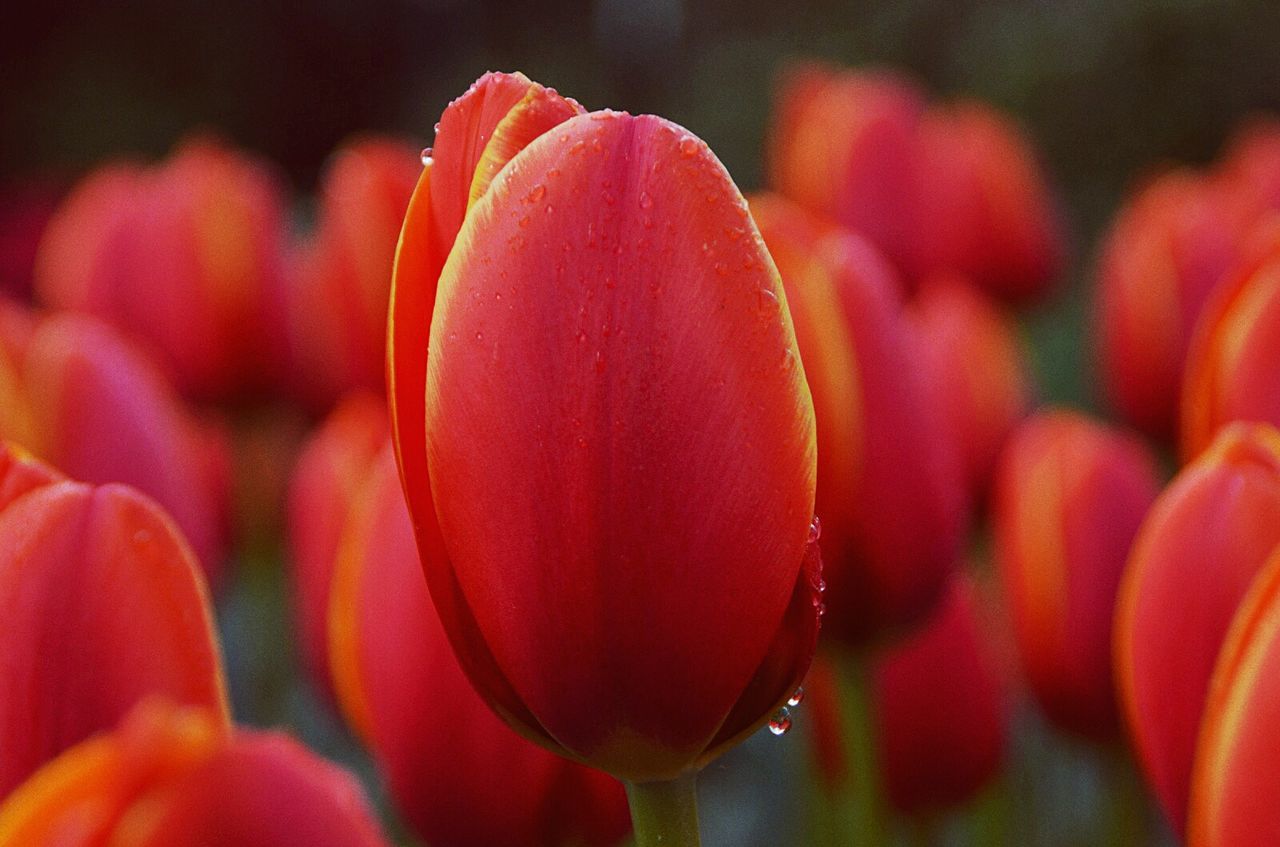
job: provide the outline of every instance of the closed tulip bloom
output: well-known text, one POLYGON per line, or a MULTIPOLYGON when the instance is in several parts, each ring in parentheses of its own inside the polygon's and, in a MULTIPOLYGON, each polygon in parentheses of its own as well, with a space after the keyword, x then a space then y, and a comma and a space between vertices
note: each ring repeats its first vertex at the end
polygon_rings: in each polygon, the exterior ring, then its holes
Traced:
POLYGON ((927 816, 964 802, 978 793, 1003 767, 1008 709, 998 663, 980 623, 974 585, 965 574, 957 574, 949 583, 946 594, 932 617, 921 629, 877 658, 873 669, 872 686, 878 762, 886 796, 895 808, 911 816, 927 816))
POLYGON ((1280 218, 1263 222, 1248 250, 1253 255, 1216 290, 1197 324, 1187 363, 1182 395, 1181 449, 1184 459, 1192 459, 1209 444, 1220 427, 1231 421, 1264 421, 1280 427, 1280 218))
POLYGON ((48 305, 91 313, 138 337, 158 358, 183 393, 205 399, 223 400, 265 387, 278 370, 283 353, 281 244, 282 206, 277 180, 269 167, 210 138, 190 138, 167 161, 150 169, 110 166, 75 190, 56 214, 43 239, 36 265, 36 292, 48 305))
POLYGON ((810 542, 815 470, 813 411, 778 275, 739 192, 703 142, 660 118, 605 112, 587 114, 519 76, 489 75, 445 111, 431 165, 411 202, 398 256, 389 334, 393 429, 429 586, 460 662, 485 699, 526 736, 635 784, 684 778, 765 722, 799 684, 815 646, 819 612, 817 545, 810 542), (432 272, 451 243, 438 282, 432 272), (443 555, 432 540, 437 516, 443 555))
MULTIPOLYGON (((37 484, 5 505, 0 513, 0 635, 0 739, 0 798, 7 794, 49 759, 98 732, 109 730, 139 701, 154 694, 211 710, 211 719, 227 723, 225 692, 206 588, 190 551, 169 518, 153 502, 124 485, 93 486, 75 482, 36 479, 37 484)), ((2 488, 8 488, 18 473, 50 475, 10 449, 2 488)))
POLYGON ((773 194, 752 201, 762 232, 780 268, 814 400, 819 452, 817 510, 822 522, 829 634, 857 646, 919 622, 929 614, 954 566, 963 536, 965 500, 955 447, 928 394, 915 332, 906 321, 895 275, 879 252, 862 237, 822 222, 773 194))
POLYGON ((287 296, 292 355, 298 371, 294 379, 305 398, 322 407, 332 403, 345 392, 357 389, 382 391, 385 383, 385 328, 393 258, 406 207, 421 170, 418 148, 390 138, 368 137, 352 141, 335 153, 321 179, 317 230, 293 252, 287 296))
POLYGON ((1126 721, 1142 770, 1176 831, 1184 828, 1195 745, 1213 667, 1232 617, 1248 587, 1280 539, 1280 431, 1266 425, 1231 424, 1223 429, 1210 447, 1180 472, 1157 500, 1141 527, 1126 566, 1117 602, 1114 643, 1117 684, 1126 721))
POLYGON ((1161 487, 1152 454, 1138 439, 1075 412, 1057 410, 1038 413, 1021 425, 1003 454, 995 482, 993 513, 996 558, 1015 628, 1021 665, 1037 700, 1052 721, 1069 730, 1099 740, 1110 740, 1118 729, 1111 647, 1116 595, 1135 535, 1161 487))
MULTIPOLYGON (((85 315, 59 314, 37 321, 10 364, 20 376, 18 391, 29 409, 30 427, 8 427, 5 414, 0 412, 0 435, 14 440, 31 438, 22 445, 73 477, 95 483, 119 482, 134 486, 161 504, 184 532, 210 580, 216 585, 222 575, 228 538, 229 452, 222 436, 194 418, 154 364, 110 327, 85 315)), ((3 395, 4 351, 0 344, 0 391, 3 395)))
POLYGON ((369 744, 398 810, 425 843, 446 847, 496 844, 605 846, 619 844, 629 827, 625 794, 617 780, 558 756, 522 738, 493 713, 471 686, 453 653, 427 591, 391 447, 388 443, 358 483, 337 495, 349 509, 335 558, 329 623, 335 684, 344 713, 369 744))
POLYGON ((1199 736, 1190 803, 1187 842, 1192 847, 1261 847, 1275 843, 1280 836, 1280 784, 1275 777, 1275 764, 1280 751, 1280 546, 1255 581, 1236 612, 1216 664, 1199 736))
POLYGON ((118 728, 72 747, 37 773, 0 804, 0 844, 4 847, 97 847, 108 844, 150 847, 384 847, 385 842, 355 779, 278 733, 231 729, 219 713, 154 699, 143 702, 126 716, 118 728))
POLYGON ((299 455, 288 486, 288 532, 295 632, 311 682, 327 694, 331 690, 328 656, 328 614, 333 571, 351 499, 359 489, 376 456, 389 437, 385 400, 369 393, 356 393, 343 399, 315 434, 311 436, 299 455))
POLYGON ((941 413, 955 443, 967 488, 976 499, 986 493, 1001 447, 1031 408, 1035 387, 1025 346, 1017 324, 1011 315, 961 277, 949 274, 928 278, 908 305, 907 317, 917 331, 929 394, 941 413))
POLYGON ((965 275, 981 289, 1004 300, 1024 304, 1045 298, 1062 269, 1064 250, 1062 229, 1052 193, 1030 140, 1016 124, 992 108, 978 102, 960 102, 930 109, 920 124, 918 209, 915 218, 922 257, 913 269, 918 275, 951 271, 965 275))
POLYGON ((1118 214, 1105 239, 1097 272, 1097 304, 1094 319, 1100 367, 1107 401, 1127 422, 1162 440, 1174 436, 1184 363, 1197 319, 1215 286, 1239 259, 1242 238, 1255 216, 1254 204, 1240 202, 1239 195, 1226 189, 1222 182, 1184 169, 1163 174, 1146 185, 1118 214))
POLYGON ((770 185, 774 190, 813 212, 830 218, 865 235, 904 272, 913 277, 920 265, 917 195, 919 164, 919 126, 924 110, 924 96, 912 82, 886 70, 845 71, 814 65, 795 66, 783 77, 777 93, 767 158, 770 185))

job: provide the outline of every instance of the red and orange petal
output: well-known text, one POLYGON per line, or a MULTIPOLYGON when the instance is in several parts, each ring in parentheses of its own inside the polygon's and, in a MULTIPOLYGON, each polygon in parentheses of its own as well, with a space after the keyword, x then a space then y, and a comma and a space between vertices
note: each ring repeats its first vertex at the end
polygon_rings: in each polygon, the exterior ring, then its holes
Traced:
POLYGON ((1177 831, 1184 827, 1195 744, 1214 663, 1236 607, 1280 537, 1280 431, 1263 424, 1226 426, 1207 450, 1183 469, 1156 502, 1141 527, 1126 566, 1117 602, 1113 650, 1121 705, 1143 772, 1177 831))
POLYGON ((64 480, 62 474, 40 461, 18 444, 0 439, 0 511, 4 510, 8 505, 26 493, 49 484, 64 480))
POLYGON ((118 729, 75 746, 47 765, 0 805, 0 845, 7 847, 88 847, 109 843, 154 847, 182 847, 197 843, 211 847, 381 847, 385 842, 355 780, 280 734, 229 730, 222 715, 153 699, 140 705, 125 718, 118 729))
POLYGON ((294 616, 297 638, 311 682, 325 692, 330 688, 328 645, 328 608, 335 563, 348 510, 374 460, 389 436, 385 401, 375 395, 361 392, 346 396, 301 450, 290 480, 288 498, 288 527, 294 616))
POLYGON ((169 512, 191 544, 212 584, 217 585, 223 569, 228 535, 228 445, 213 431, 203 430, 153 364, 114 330, 87 316, 60 313, 40 322, 27 350, 24 379, 34 409, 38 410, 42 436, 38 450, 43 457, 74 478, 96 483, 119 482, 131 485, 154 499, 169 512))
POLYGON ((4 661, 0 683, 0 796, 6 794, 52 756, 96 733, 111 728, 142 698, 160 694, 180 703, 208 707, 226 721, 225 690, 207 590, 188 547, 171 521, 152 501, 124 486, 57 482, 37 488, 10 503, 0 514, 0 645, 4 661))
POLYGON ((995 483, 993 513, 996 559, 1013 619, 1022 668, 1039 703, 1052 720, 1068 730, 1105 741, 1114 736, 1118 728, 1111 646, 1116 594, 1135 534, 1161 488, 1153 456, 1139 440, 1071 411, 1046 411, 1033 416, 1018 429, 1003 455, 995 483))
POLYGON ((927 278, 908 307, 908 316, 920 339, 923 366, 930 392, 956 443, 967 485, 975 499, 986 493, 1001 447, 1031 407, 1036 387, 1016 321, 962 277, 948 274, 927 278))
POLYGON ((1022 303, 1044 298, 1061 269, 1064 251, 1061 225, 1051 192, 1030 141, 1014 123, 991 108, 977 102, 963 102, 931 108, 920 124, 919 204, 916 215, 922 258, 916 274, 952 271, 964 274, 982 289, 1005 300, 1022 303))
POLYGON ((1241 241, 1256 213, 1255 207, 1215 179, 1187 170, 1174 170, 1152 179, 1119 213, 1109 229, 1099 262, 1094 320, 1102 378, 1109 403, 1125 420, 1153 436, 1164 438, 1174 435, 1183 370, 1194 326, 1212 290, 1241 256, 1241 241))
POLYGON ((1181 448, 1183 459, 1190 460, 1206 447, 1223 424, 1233 421, 1264 421, 1280 427, 1280 308, 1280 219, 1266 219, 1254 233, 1245 267, 1223 282, 1215 291, 1198 321, 1188 357, 1182 395, 1181 448))
MULTIPOLYGON (((599 113, 574 118, 529 145, 471 209, 442 277, 432 326, 427 391, 427 445, 437 510, 461 600, 513 690, 551 739, 603 769, 634 780, 668 777, 688 768, 710 743, 764 657, 798 581, 813 503, 814 421, 779 280, 739 193, 703 142, 659 118, 599 113)), ((457 601, 433 591, 438 606, 457 601)))
POLYGON ((1255 580, 1236 612, 1217 661, 1199 735, 1188 818, 1187 840, 1190 847, 1259 847, 1273 843, 1280 831, 1280 785, 1275 778, 1275 763, 1280 750, 1280 546, 1255 580))
POLYGON ((518 736, 479 697, 460 668, 428 594, 389 444, 352 495, 335 573, 330 617, 335 684, 344 713, 370 745, 399 811, 423 840, 442 847, 488 844, 556 845, 570 843, 608 847, 619 842, 629 826, 622 786, 607 775, 570 762, 518 736))
POLYGON ((923 628, 877 658, 872 674, 873 707, 876 729, 877 757, 886 795, 894 808, 911 815, 927 815, 967 801, 994 777, 1003 765, 1006 741, 1007 709, 1005 686, 992 648, 986 641, 977 616, 975 590, 969 578, 961 572, 952 579, 936 612, 923 628))

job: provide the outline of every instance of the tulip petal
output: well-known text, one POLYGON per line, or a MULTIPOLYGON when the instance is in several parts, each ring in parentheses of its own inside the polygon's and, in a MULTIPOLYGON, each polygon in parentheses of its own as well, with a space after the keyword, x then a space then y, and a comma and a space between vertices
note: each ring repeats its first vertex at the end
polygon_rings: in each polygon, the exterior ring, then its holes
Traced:
POLYGON ((552 738, 615 774, 638 778, 678 773, 704 749, 764 658, 796 583, 812 506, 814 449, 811 405, 776 272, 728 175, 700 141, 658 118, 597 113, 572 119, 527 147, 471 211, 443 273, 431 334, 427 392, 427 439, 432 488, 460 588, 504 675, 552 738))
POLYGON ((9 504, 27 492, 63 479, 62 475, 29 454, 16 444, 0 441, 0 511, 4 510, 9 504))
POLYGON ((39 488, 11 503, 0 515, 0 650, 5 659, 0 671, 0 796, 6 794, 46 760, 96 732, 113 728, 138 701, 150 695, 164 695, 180 703, 208 707, 226 721, 226 697, 207 591, 188 548, 169 519, 149 500, 123 485, 95 487, 61 481, 39 488))

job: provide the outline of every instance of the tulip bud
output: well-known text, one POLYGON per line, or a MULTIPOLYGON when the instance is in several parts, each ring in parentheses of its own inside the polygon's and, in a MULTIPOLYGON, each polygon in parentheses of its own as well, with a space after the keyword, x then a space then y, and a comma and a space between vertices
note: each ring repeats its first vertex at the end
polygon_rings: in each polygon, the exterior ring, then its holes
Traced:
POLYGON ((1191 847, 1256 847, 1271 844, 1280 828, 1280 786, 1275 777, 1275 763, 1280 752, 1280 608, 1280 551, 1278 547, 1247 593, 1234 616, 1215 666, 1197 746, 1189 813, 1187 841, 1191 847))
POLYGON ((1033 416, 1019 428, 1003 454, 995 484, 993 515, 996 557, 1014 624, 1022 668, 1041 707, 1053 721, 1068 730, 1103 741, 1113 737, 1118 727, 1111 648, 1116 593, 1133 540, 1160 487, 1153 455, 1139 440, 1070 411, 1046 411, 1033 416))
POLYGON ((1032 144, 1017 125, 993 109, 977 102, 963 102, 929 109, 919 127, 919 171, 918 206, 915 217, 921 257, 916 265, 907 267, 918 276, 949 271, 961 273, 985 291, 1006 300, 1021 303, 1044 299, 1062 268, 1064 248, 1060 222, 1045 175, 1036 160, 1032 144))
POLYGON ((917 196, 919 126, 925 99, 913 83, 889 71, 842 71, 806 64, 788 72, 778 90, 769 144, 769 180, 773 189, 811 211, 830 218, 865 235, 905 273, 913 275, 919 267, 917 196))
POLYGON ((1097 310, 1094 318, 1103 380, 1108 401, 1125 420, 1154 437, 1167 438, 1173 434, 1183 369, 1194 325, 1213 288, 1238 258, 1242 238, 1255 214, 1253 203, 1244 203, 1221 182, 1183 169, 1162 175, 1145 186, 1120 212, 1106 236, 1097 273, 1097 310))
POLYGON ((302 449, 289 484, 288 525, 291 559, 294 625, 310 680, 322 691, 330 693, 327 622, 333 571, 349 506, 389 434, 385 401, 371 394, 358 393, 345 397, 302 449))
POLYGON ((624 791, 614 779, 557 756, 516 735, 481 701, 460 667, 428 596, 394 459, 388 443, 361 480, 338 494, 348 509, 336 558, 329 620, 334 681, 345 714, 369 744, 398 809, 423 841, 441 847, 485 844, 616 846, 627 832, 629 822, 624 791))
POLYGON ((817 511, 822 520, 824 560, 827 564, 827 625, 833 636, 857 645, 924 619, 936 601, 954 565, 963 536, 964 493, 954 448, 928 398, 914 332, 905 320, 894 274, 877 251, 862 238, 822 223, 775 195, 754 199, 753 208, 782 274, 800 349, 814 399, 819 460, 817 511))
POLYGON ((1190 460, 1206 447, 1224 424, 1233 421, 1264 421, 1280 427, 1280 218, 1264 221, 1247 249, 1251 257, 1216 289, 1197 323, 1187 362, 1182 397, 1181 447, 1184 459, 1190 460))
POLYGON ((347 391, 358 389, 383 391, 385 380, 385 345, 387 308, 393 258, 406 207, 421 170, 418 150, 398 141, 370 137, 353 142, 336 152, 322 178, 319 202, 319 222, 314 235, 295 252, 291 269, 288 302, 293 351, 291 358, 297 362, 299 387, 304 396, 323 406, 330 404, 347 391))
POLYGON ((959 572, 950 582, 941 603, 925 626, 879 656, 873 670, 873 705, 879 766, 886 796, 895 808, 909 815, 923 815, 963 803, 977 793, 1000 771, 1004 758, 1007 715, 1004 687, 998 672, 998 663, 980 624, 974 586, 965 574, 959 572))
POLYGON ((940 411, 958 451, 967 488, 977 499, 985 495, 999 452, 1012 432, 1031 407, 1035 385, 1018 328, 1012 317, 960 277, 945 275, 928 278, 908 306, 907 315, 919 339, 928 393, 940 411))
MULTIPOLYGON (((9 450, 2 465, 44 482, 12 500, 0 512, 0 621, 0 746, 0 797, 4 796, 53 756, 98 732, 112 728, 138 701, 153 694, 213 710, 213 718, 225 723, 227 707, 207 590, 189 549, 168 517, 150 500, 122 485, 96 487, 50 478, 54 475, 9 450)), ((6 470, 0 489, 8 488, 17 475, 6 470)))
POLYGON ((211 582, 217 584, 222 573, 228 535, 229 461, 227 444, 219 435, 193 419, 155 366, 108 326, 86 316, 63 314, 40 320, 23 353, 23 382, 36 422, 36 442, 28 446, 69 475, 95 483, 120 482, 134 486, 161 504, 187 536, 211 582))
POLYGON ((270 168, 211 139, 195 138, 183 143, 166 162, 148 170, 110 165, 77 188, 54 216, 41 246, 36 269, 36 291, 48 305, 92 313, 141 339, 158 357, 183 393, 207 399, 224 399, 264 385, 282 357, 280 236, 282 217, 280 190, 270 168))
POLYGON ((1232 424, 1223 429, 1209 448, 1181 471, 1156 501, 1140 528, 1123 576, 1117 602, 1114 647, 1118 691, 1139 763, 1176 831, 1184 828, 1194 750, 1214 662, 1235 609, 1269 554, 1280 542, 1280 432, 1267 425, 1232 424))
POLYGON ((445 111, 431 166, 411 202, 397 260, 389 350, 394 436, 431 593, 465 671, 495 710, 530 738, 633 783, 681 779, 766 722, 795 689, 813 654, 818 620, 816 544, 810 543, 815 460, 813 412, 780 282, 740 193, 703 142, 660 118, 603 112, 587 115, 520 76, 489 75, 445 111), (446 557, 431 539, 436 518, 446 557))
POLYGON ((277 732, 231 731, 221 714, 193 707, 180 708, 163 700, 149 700, 130 712, 117 729, 71 748, 33 776, 0 805, 0 847, 96 847, 107 843, 134 847, 304 847, 382 847, 386 845, 356 780, 277 732))

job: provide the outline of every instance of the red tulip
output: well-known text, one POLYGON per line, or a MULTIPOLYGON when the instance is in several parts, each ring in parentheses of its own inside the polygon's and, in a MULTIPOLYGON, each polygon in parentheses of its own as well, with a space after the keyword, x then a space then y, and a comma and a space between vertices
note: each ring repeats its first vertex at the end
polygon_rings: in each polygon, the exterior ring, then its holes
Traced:
POLYGON ((1188 356, 1182 395, 1181 449, 1184 459, 1191 459, 1206 447, 1222 425, 1234 420, 1263 421, 1280 427, 1280 238, 1280 218, 1264 222, 1247 249, 1250 258, 1217 288, 1199 319, 1188 356))
POLYGON ((0 398, 15 397, 11 411, 0 411, 0 436, 15 440, 74 477, 95 483, 120 482, 135 486, 165 507, 190 541, 210 579, 216 583, 221 575, 228 534, 227 506, 229 483, 227 447, 220 435, 195 421, 151 362, 107 326, 88 317, 66 314, 41 319, 9 347, 12 357, 6 362, 5 344, 0 341, 0 398))
POLYGON ((389 434, 385 402, 372 394, 358 393, 345 397, 301 450, 289 484, 288 505, 288 531, 291 556, 294 626, 311 682, 327 693, 331 690, 328 657, 328 613, 333 570, 349 508, 348 500, 354 496, 389 434))
POLYGON ((1183 170, 1169 172, 1150 182, 1120 211, 1106 238, 1098 268, 1096 330, 1103 381, 1108 401, 1125 420, 1153 436, 1164 438, 1173 435, 1181 378, 1193 327, 1211 291, 1240 255, 1241 240, 1255 216, 1254 204, 1243 202, 1220 181, 1183 170))
POLYGON ((614 846, 626 834, 629 822, 624 792, 614 779, 557 756, 517 736, 480 699, 459 666, 427 593, 392 451, 388 445, 363 476, 336 495, 348 508, 333 573, 333 592, 329 622, 335 686, 345 713, 369 744, 398 809, 423 841, 441 847, 489 844, 614 846))
POLYGON ((36 774, 0 805, 0 845, 7 847, 89 847, 116 843, 144 847, 380 847, 385 843, 355 780, 278 733, 230 730, 222 715, 197 708, 179 708, 161 701, 147 701, 131 712, 115 732, 104 734, 73 747, 36 774))
POLYGON ((919 171, 918 206, 914 218, 921 259, 909 268, 919 275, 952 271, 966 276, 985 291, 1009 301, 1024 303, 1044 298, 1062 268, 1064 250, 1061 226, 1050 190, 1029 138, 1010 120, 988 106, 977 102, 961 102, 929 109, 919 127, 919 171))
POLYGON ((926 391, 915 335, 905 321, 893 273, 879 253, 863 239, 816 220, 777 196, 754 199, 753 208, 783 277, 802 358, 814 397, 819 455, 817 510, 823 522, 824 561, 828 564, 827 625, 836 637, 857 644, 924 619, 935 603, 956 560, 963 534, 964 496, 954 449, 926 391))
POLYGON ((1199 736, 1190 803, 1187 841, 1190 847, 1258 847, 1275 843, 1280 834, 1280 786, 1275 777, 1275 763, 1280 755, 1280 572, 1280 548, 1276 549, 1236 612, 1216 664, 1199 736))
POLYGON ((688 775, 761 724, 790 696, 813 654, 818 618, 816 545, 808 543, 814 488, 813 412, 778 278, 738 190, 704 143, 662 119, 605 112, 581 115, 577 106, 518 76, 488 75, 444 113, 431 165, 410 204, 397 262, 388 352, 394 435, 431 593, 463 668, 497 712, 532 739, 635 783, 688 775), (436 516, 447 557, 433 539, 436 516))
POLYGON ((803 206, 864 234, 907 274, 914 275, 919 269, 917 198, 919 126, 924 108, 924 96, 912 83, 891 72, 877 70, 861 72, 842 71, 805 64, 786 73, 778 90, 769 144, 769 177, 772 188, 803 206))
POLYGON ((226 723, 225 695, 207 592, 190 551, 169 519, 153 502, 123 485, 92 486, 62 480, 10 449, 2 465, 6 468, 0 491, 16 482, 29 490, 9 501, 0 512, 0 653, 0 750, 0 797, 4 796, 50 758, 95 733, 111 728, 140 700, 153 694, 213 710, 213 718, 226 723))
POLYGON ((396 140, 369 137, 352 142, 336 153, 322 178, 318 227, 314 235, 295 253, 288 294, 293 353, 303 394, 322 405, 330 404, 347 391, 361 389, 382 391, 385 380, 385 330, 393 257, 406 207, 421 170, 418 150, 396 140))
POLYGON ((1136 532, 1161 488, 1152 454, 1139 440, 1073 412, 1049 411, 1037 414, 1020 427, 1002 456, 994 491, 993 519, 996 557, 1014 624, 1022 667, 1040 705, 1052 720, 1071 731, 1102 740, 1112 738, 1118 727, 1111 648, 1116 593, 1136 532))
POLYGON ((263 385, 279 365, 283 352, 280 249, 282 212, 279 188, 270 168, 209 138, 187 140, 164 164, 148 169, 109 165, 75 190, 52 220, 42 243, 36 265, 36 291, 49 305, 93 313, 143 340, 157 355, 184 393, 220 400, 263 385))
POLYGON ((1213 666, 1232 616, 1251 581, 1280 540, 1280 432, 1266 425, 1235 424, 1225 427, 1207 450, 1182 470, 1156 502, 1143 523, 1129 557, 1117 602, 1114 648, 1118 690, 1140 764, 1175 829, 1184 828, 1194 749, 1213 666))
POLYGON ((930 392, 956 444, 967 486, 976 498, 985 494, 1000 451, 1014 429, 1031 408, 1034 390, 1034 381, 1016 322, 993 302, 959 276, 945 275, 928 278, 908 306, 907 316, 916 329, 921 347, 923 368, 930 392))
POLYGON ((894 807, 907 814, 923 815, 965 802, 993 778, 1003 766, 1007 717, 1005 694, 996 658, 980 625, 972 582, 962 573, 951 580, 941 605, 926 625, 877 659, 873 672, 873 697, 878 759, 886 795, 894 807))
POLYGON ((1226 146, 1215 169, 1215 173, 1232 184, 1233 190, 1249 197, 1260 207, 1280 211, 1280 122, 1272 116, 1257 116, 1246 120, 1239 126, 1226 146))

